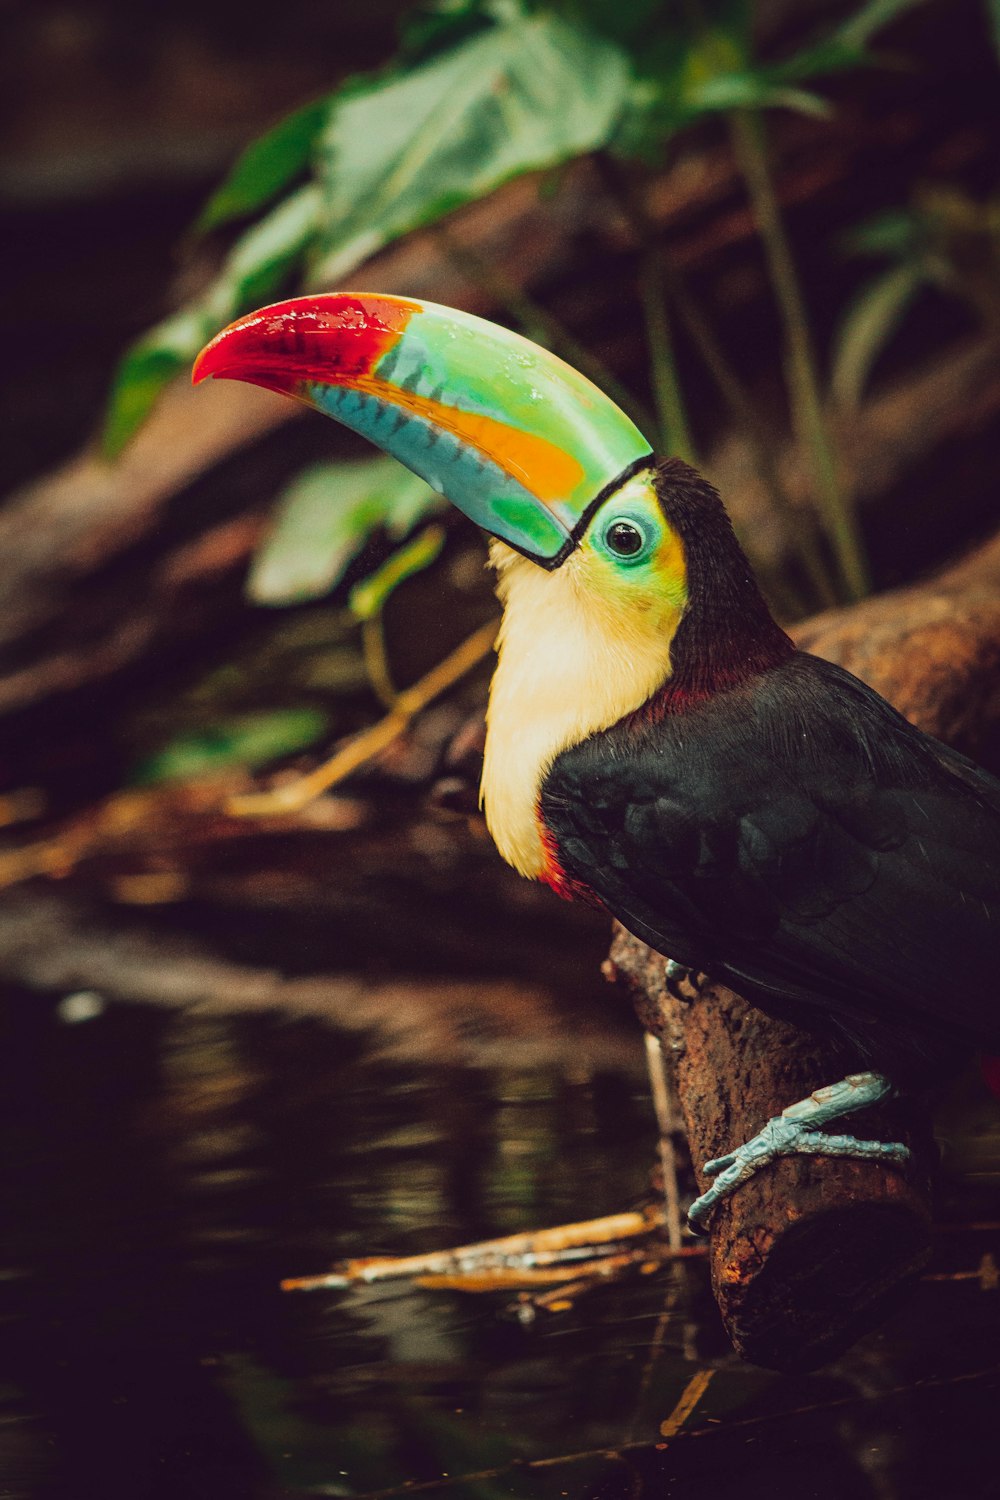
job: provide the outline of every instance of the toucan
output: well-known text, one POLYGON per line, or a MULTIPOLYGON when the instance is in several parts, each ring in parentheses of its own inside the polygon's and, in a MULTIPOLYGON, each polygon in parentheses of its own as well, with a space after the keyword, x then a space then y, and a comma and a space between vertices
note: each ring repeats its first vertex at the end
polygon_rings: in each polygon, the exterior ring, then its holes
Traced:
POLYGON ((612 400, 569 365, 516 333, 459 310, 396 296, 344 292, 293 298, 243 317, 217 335, 198 358, 192 377, 245 380, 295 397, 362 434, 422 477, 487 532, 503 613, 489 701, 481 797, 487 824, 501 856, 523 875, 599 905, 668 959, 671 978, 689 972, 729 985, 761 1010, 838 1039, 853 1071, 767 1122, 756 1137, 703 1167, 712 1184, 690 1209, 691 1224, 703 1228, 719 1200, 776 1155, 801 1151, 902 1161, 906 1147, 829 1133, 821 1127, 896 1090, 924 1086, 979 1045, 1000 1051, 1000 782, 963 756, 917 730, 871 689, 839 667, 798 650, 771 615, 715 489, 677 458, 658 462, 643 434, 612 400))

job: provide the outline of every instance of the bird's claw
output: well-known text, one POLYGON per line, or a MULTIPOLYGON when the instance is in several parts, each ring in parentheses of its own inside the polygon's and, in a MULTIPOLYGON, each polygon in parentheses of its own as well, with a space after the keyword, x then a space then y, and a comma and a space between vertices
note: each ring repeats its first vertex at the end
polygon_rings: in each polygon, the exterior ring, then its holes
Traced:
POLYGON ((705 1163, 702 1173, 714 1179, 711 1186, 688 1209, 688 1226, 696 1234, 707 1234, 710 1215, 717 1204, 758 1171, 781 1156, 792 1154, 818 1154, 903 1163, 911 1154, 903 1143, 863 1140, 847 1135, 831 1135, 786 1115, 772 1117, 757 1135, 735 1150, 705 1163))
POLYGON ((674 999, 689 1004, 700 992, 705 980, 705 975, 695 969, 672 960, 667 960, 665 972, 665 986, 668 992, 674 999), (686 984, 693 993, 685 993, 683 988, 686 984))

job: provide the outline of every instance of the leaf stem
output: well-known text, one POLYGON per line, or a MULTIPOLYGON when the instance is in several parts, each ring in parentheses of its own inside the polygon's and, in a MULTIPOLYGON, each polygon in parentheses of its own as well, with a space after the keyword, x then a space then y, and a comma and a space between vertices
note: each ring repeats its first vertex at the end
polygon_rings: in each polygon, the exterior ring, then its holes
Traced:
POLYGON ((734 111, 729 117, 735 153, 751 199, 783 325, 787 351, 789 388, 795 423, 801 442, 811 458, 818 503, 831 540, 848 597, 856 601, 871 590, 868 570, 855 517, 839 481, 834 450, 825 417, 816 362, 805 305, 772 181, 763 124, 757 112, 748 109, 734 111))
POLYGON ((398 693, 393 683, 388 661, 382 615, 380 611, 375 616, 363 620, 361 626, 362 653, 365 667, 371 688, 383 706, 390 710, 395 709, 398 701, 398 693))

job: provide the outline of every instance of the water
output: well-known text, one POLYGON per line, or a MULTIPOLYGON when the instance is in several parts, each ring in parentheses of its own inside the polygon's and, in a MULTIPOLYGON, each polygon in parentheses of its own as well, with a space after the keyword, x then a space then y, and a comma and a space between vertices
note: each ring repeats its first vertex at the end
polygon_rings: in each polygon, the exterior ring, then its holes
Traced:
MULTIPOLYGON (((340 1255, 413 1252, 619 1209, 641 1197, 651 1159, 651 1124, 636 1037, 635 1060, 607 1067, 423 1065, 380 1058, 377 1037, 342 1033, 311 1017, 203 1015, 127 1005, 61 1007, 49 998, 17 992, 5 996, 0 1091, 4 1104, 3 1200, 9 1207, 0 1285, 4 1378, 0 1450, 0 1496, 22 1500, 352 1495, 413 1490, 439 1499, 680 1497, 743 1496, 997 1496, 991 1447, 1000 1385, 1000 1295, 973 1278, 925 1283, 905 1310, 835 1366, 808 1377, 783 1377, 742 1365, 726 1350, 700 1266, 607 1289, 527 1328, 501 1313, 510 1295, 472 1297, 394 1284, 347 1294, 281 1295, 280 1277, 319 1271, 340 1255), (681 1434, 665 1444, 660 1425, 673 1422, 681 1434)), ((941 1237, 937 1269, 973 1271, 1000 1236, 991 1229, 941 1237)))

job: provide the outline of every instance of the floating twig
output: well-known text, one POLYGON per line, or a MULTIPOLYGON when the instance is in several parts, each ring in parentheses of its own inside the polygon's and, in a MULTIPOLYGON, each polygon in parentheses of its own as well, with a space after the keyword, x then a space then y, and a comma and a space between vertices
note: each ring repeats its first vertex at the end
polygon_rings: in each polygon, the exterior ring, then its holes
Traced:
MULTIPOLYGON (((488 1278, 507 1271, 535 1272, 551 1267, 584 1264, 619 1254, 631 1240, 661 1235, 665 1224, 664 1212, 659 1206, 642 1211, 630 1212, 528 1232, 415 1256, 355 1258, 342 1263, 325 1274, 285 1279, 281 1284, 285 1291, 339 1289, 397 1279, 434 1278, 440 1286, 445 1278, 488 1278)), ((660 1255, 665 1259, 675 1254, 664 1244, 660 1255)))

